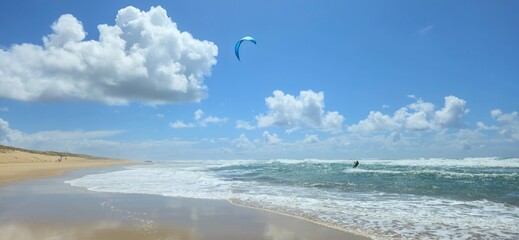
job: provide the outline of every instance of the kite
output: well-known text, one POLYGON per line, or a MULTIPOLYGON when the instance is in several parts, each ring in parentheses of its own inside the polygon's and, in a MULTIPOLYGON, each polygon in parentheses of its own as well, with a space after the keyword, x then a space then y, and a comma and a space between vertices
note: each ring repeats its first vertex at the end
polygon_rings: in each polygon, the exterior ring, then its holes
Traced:
POLYGON ((235 54, 239 61, 240 59, 239 53, 239 49, 240 47, 242 42, 245 41, 249 41, 255 44, 256 44, 256 40, 253 37, 247 36, 245 37, 244 37, 237 42, 235 46, 235 54))

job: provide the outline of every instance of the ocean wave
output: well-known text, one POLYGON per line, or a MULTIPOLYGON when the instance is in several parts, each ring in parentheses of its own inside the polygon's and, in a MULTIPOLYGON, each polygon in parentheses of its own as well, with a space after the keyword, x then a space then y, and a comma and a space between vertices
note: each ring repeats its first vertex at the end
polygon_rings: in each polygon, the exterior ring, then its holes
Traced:
POLYGON ((475 177, 482 178, 503 178, 508 179, 515 178, 519 178, 519 172, 490 172, 486 173, 476 172, 460 172, 444 170, 417 169, 407 170, 386 170, 382 169, 378 170, 364 169, 346 169, 341 172, 346 173, 369 173, 382 174, 405 175, 433 175, 442 177, 447 178, 471 178, 475 177))
MULTIPOLYGON (((153 165, 132 166, 124 170, 120 171, 89 175, 66 182, 74 186, 84 187, 94 191, 151 194, 175 197, 228 200, 233 199, 244 205, 276 211, 320 222, 344 229, 367 234, 376 238, 405 238, 412 239, 435 238, 482 238, 517 239, 519 235, 519 205, 495 201, 485 197, 493 194, 481 195, 474 199, 465 198, 464 194, 478 192, 467 187, 480 186, 473 179, 518 178, 518 172, 514 170, 498 168, 488 172, 475 171, 473 163, 466 165, 471 167, 452 167, 457 160, 450 159, 443 162, 451 167, 444 168, 423 166, 438 166, 429 163, 412 165, 415 160, 362 160, 360 168, 352 169, 349 161, 295 160, 186 161, 160 162, 153 165), (459 194, 460 198, 440 194, 437 190, 416 194, 389 192, 385 186, 395 189, 425 186, 429 191, 435 185, 442 184, 452 187, 451 194, 459 194), (403 177, 399 186, 390 181, 396 177, 403 177), (434 176, 439 178, 428 178, 429 182, 417 180, 426 175, 434 176), (450 177, 456 178, 454 182, 442 181, 450 177), (466 183, 456 179, 466 179, 466 183)), ((515 191, 501 187, 502 181, 488 181, 491 187, 504 189, 504 196, 513 199, 519 194, 515 181, 507 182, 515 191)), ((504 159, 494 159, 489 161, 508 161, 509 165, 516 160, 504 159)))

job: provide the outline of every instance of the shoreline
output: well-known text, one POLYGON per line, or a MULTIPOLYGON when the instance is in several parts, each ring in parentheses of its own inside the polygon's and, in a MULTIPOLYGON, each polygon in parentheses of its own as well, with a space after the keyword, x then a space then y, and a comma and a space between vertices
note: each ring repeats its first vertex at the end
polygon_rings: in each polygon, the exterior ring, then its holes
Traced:
POLYGON ((242 239, 341 239, 361 240, 370 238, 310 220, 279 212, 239 205, 230 201, 159 196, 158 195, 96 192, 72 186, 64 182, 89 174, 116 169, 121 165, 136 163, 113 160, 108 160, 99 164, 91 164, 91 159, 85 164, 76 164, 73 168, 61 169, 58 175, 34 176, 0 184, 0 239, 43 239, 47 238, 60 239, 97 239, 101 240, 116 239, 217 239, 235 240, 242 239))
POLYGON ((372 239, 371 237, 355 231, 343 228, 339 226, 334 225, 325 223, 318 220, 315 220, 301 216, 294 215, 292 214, 274 210, 259 207, 244 205, 246 204, 241 204, 232 199, 229 199, 228 202, 238 207, 248 208, 257 210, 261 211, 265 211, 270 213, 277 214, 293 218, 301 219, 301 220, 325 227, 343 232, 347 234, 349 234, 353 235, 359 239, 372 239))
MULTIPOLYGON (((0 239, 95 239, 103 240, 114 239, 217 239, 235 240, 242 239, 344 239, 360 240, 368 238, 286 214, 240 206, 224 200, 195 199, 143 194, 113 193, 90 191, 84 188, 68 185, 65 181, 100 171, 112 171, 105 168, 73 170, 61 176, 36 179, 29 179, 10 184, 0 185, 0 239)), ((116 165, 113 169, 119 169, 116 165)))

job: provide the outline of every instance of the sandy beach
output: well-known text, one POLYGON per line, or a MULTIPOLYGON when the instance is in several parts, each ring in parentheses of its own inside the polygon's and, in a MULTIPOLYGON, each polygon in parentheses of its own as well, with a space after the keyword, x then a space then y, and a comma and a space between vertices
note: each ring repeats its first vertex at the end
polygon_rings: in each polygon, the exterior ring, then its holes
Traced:
POLYGON ((13 182, 24 179, 29 179, 56 176, 60 175, 70 170, 85 168, 109 166, 131 164, 136 162, 108 159, 98 158, 84 155, 68 153, 50 152, 35 151, 11 147, 0 145, 0 185, 13 182))
POLYGON ((3 147, 0 152, 0 240, 35 239, 162 239, 224 239, 228 240, 237 239, 366 239, 362 237, 293 217, 262 210, 236 206, 226 201, 165 197, 153 195, 92 192, 83 188, 70 186, 64 182, 87 174, 120 169, 124 166, 113 166, 130 162, 105 159, 97 159, 71 154, 42 153, 3 147))

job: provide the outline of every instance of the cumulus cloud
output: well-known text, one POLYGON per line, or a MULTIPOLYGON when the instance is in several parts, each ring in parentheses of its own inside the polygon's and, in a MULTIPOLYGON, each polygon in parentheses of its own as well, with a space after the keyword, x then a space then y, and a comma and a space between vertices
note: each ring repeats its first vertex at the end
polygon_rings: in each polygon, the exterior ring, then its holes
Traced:
MULTIPOLYGON (((371 111, 366 119, 359 121, 359 123, 349 126, 348 129, 351 132, 395 131, 420 131, 437 130, 447 128, 460 128, 464 126, 463 117, 470 111, 465 108, 466 101, 454 96, 446 96, 443 108, 435 111, 435 106, 431 103, 425 102, 420 99, 413 103, 396 111, 393 116, 387 115, 377 111, 371 111)), ((394 138, 399 140, 399 137, 394 138)))
POLYGON ((492 117, 493 118, 497 118, 501 115, 503 114, 501 110, 499 109, 493 109, 493 111, 492 109, 490 113, 492 117))
POLYGON ((263 134, 265 144, 269 144, 272 145, 281 143, 281 140, 276 133, 270 134, 268 131, 264 131, 263 134))
POLYGON ((317 135, 311 134, 313 135, 306 134, 304 140, 303 138, 303 143, 308 143, 306 144, 314 143, 318 143, 320 141, 317 135))
POLYGON ((193 128, 197 126, 193 123, 185 123, 182 121, 178 120, 174 122, 172 122, 169 124, 171 128, 193 128))
POLYGON ((482 122, 478 121, 476 124, 477 128, 477 130, 495 130, 498 128, 495 126, 488 126, 482 122))
POLYGON ((248 122, 242 120, 238 120, 237 122, 236 120, 236 127, 237 129, 241 129, 252 130, 256 128, 248 122))
POLYGON ((310 90, 300 92, 299 96, 293 96, 289 94, 285 94, 279 90, 273 91, 273 96, 265 99, 268 109, 267 113, 256 116, 258 127, 264 127, 277 126, 286 127, 291 129, 306 128, 304 127, 319 129, 323 131, 333 132, 337 132, 341 131, 344 117, 337 112, 324 112, 324 95, 322 91, 317 93, 310 90))
POLYGON ((465 108, 466 101, 462 99, 458 98, 454 96, 446 96, 445 99, 445 105, 442 109, 435 112, 434 118, 434 122, 442 127, 463 127, 464 123, 461 121, 465 115, 470 111, 465 108))
POLYGON ((3 119, 1 117, 0 120, 0 142, 4 143, 5 144, 10 141, 14 141, 22 138, 22 134, 21 132, 10 128, 9 123, 3 119))
POLYGON ((491 111, 491 115, 494 119, 500 123, 500 126, 496 127, 493 127, 493 129, 497 129, 500 134, 508 137, 515 141, 519 141, 519 120, 518 113, 514 111, 515 112, 509 113, 504 113, 499 109, 495 109, 491 111))
POLYGON ((238 138, 232 140, 231 142, 235 149, 239 150, 240 151, 249 151, 253 149, 254 149, 255 145, 247 138, 245 134, 241 134, 238 138))
POLYGON ((205 127, 209 124, 214 124, 226 122, 228 120, 225 118, 220 118, 212 116, 210 116, 204 117, 204 113, 201 109, 197 109, 194 114, 194 118, 195 122, 190 122, 186 123, 182 121, 178 120, 169 124, 171 128, 188 128, 201 127, 205 127))
POLYGON ((362 120, 357 124, 348 127, 348 130, 354 132, 368 132, 375 131, 392 130, 397 130, 400 126, 392 116, 385 115, 380 112, 376 111, 378 112, 371 111, 366 119, 362 120))
POLYGON ((0 97, 24 101, 45 101, 75 99, 100 102, 110 104, 125 104, 136 101, 152 104, 191 102, 197 102, 206 97, 207 88, 203 82, 203 78, 211 73, 212 66, 216 64, 217 46, 212 42, 196 39, 188 32, 182 32, 168 16, 166 10, 159 6, 153 7, 148 11, 143 11, 131 6, 119 10, 116 17, 115 25, 102 24, 97 27, 99 31, 99 40, 85 40, 86 34, 82 23, 72 15, 66 13, 51 25, 52 33, 43 37, 43 45, 25 44, 16 44, 5 50, 0 49, 0 97))

